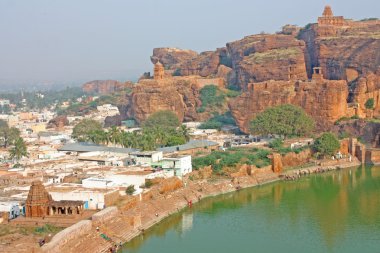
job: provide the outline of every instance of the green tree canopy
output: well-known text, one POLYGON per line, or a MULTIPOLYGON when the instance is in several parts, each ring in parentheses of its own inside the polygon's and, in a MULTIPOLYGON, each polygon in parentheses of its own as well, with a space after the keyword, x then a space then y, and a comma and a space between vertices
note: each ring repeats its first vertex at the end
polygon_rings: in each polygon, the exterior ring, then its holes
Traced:
POLYGON ((329 132, 326 132, 316 139, 313 145, 314 150, 322 155, 328 155, 332 156, 333 155, 339 150, 340 146, 340 145, 339 141, 335 135, 329 132))
POLYGON ((10 158, 18 161, 23 157, 27 157, 28 155, 27 151, 27 147, 24 141, 21 137, 20 137, 16 139, 13 147, 9 150, 10 156, 10 158))
POLYGON ((369 98, 366 102, 365 105, 366 109, 374 109, 374 99, 373 98, 369 98))
POLYGON ((145 122, 143 122, 143 127, 146 128, 162 127, 163 128, 177 128, 180 124, 179 120, 177 116, 174 112, 168 110, 164 110, 162 111, 158 111, 149 116, 145 122))
POLYGON ((16 139, 20 137, 20 132, 17 128, 11 127, 11 128, 9 127, 7 122, 3 120, 0 120, 0 145, 2 145, 5 147, 9 147, 7 146, 12 145, 15 143, 16 139))
POLYGON ((250 128, 251 132, 255 134, 260 134, 264 135, 271 134, 275 134, 280 135, 284 137, 295 136, 304 136, 310 134, 314 129, 315 124, 313 119, 305 113, 303 109, 299 107, 290 104, 286 104, 268 108, 268 109, 257 115, 255 119, 251 121, 250 128))
POLYGON ((91 133, 98 132, 96 131, 102 130, 102 127, 100 123, 94 120, 88 119, 84 119, 75 126, 73 130, 72 136, 75 140, 80 141, 87 141, 89 140, 89 136, 91 136, 91 133))

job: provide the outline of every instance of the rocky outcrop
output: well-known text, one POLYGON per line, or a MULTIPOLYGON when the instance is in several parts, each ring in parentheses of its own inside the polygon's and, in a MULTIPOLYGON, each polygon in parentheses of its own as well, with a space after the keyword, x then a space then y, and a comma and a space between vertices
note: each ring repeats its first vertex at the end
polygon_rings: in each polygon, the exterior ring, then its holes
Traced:
POLYGON ((286 24, 280 33, 252 35, 233 42, 227 43, 225 47, 201 53, 173 48, 157 48, 153 50, 152 63, 160 62, 163 66, 159 85, 148 73, 118 107, 122 114, 120 119, 113 118, 108 121, 118 121, 127 118, 134 118, 140 123, 156 110, 172 110, 176 112, 181 121, 201 120, 203 116, 195 111, 199 103, 199 85, 184 80, 180 81, 177 76, 204 78, 223 78, 225 86, 238 86, 244 91, 242 95, 229 103, 233 115, 241 130, 248 132, 249 121, 268 107, 287 103, 300 106, 315 119, 320 129, 331 128, 334 122, 343 117, 352 117, 369 118, 380 117, 380 21, 374 20, 356 22, 334 15, 330 7, 326 7, 321 17, 317 18, 319 22, 302 28, 286 24), (370 99, 374 99, 374 108, 367 108, 366 102, 370 99), (317 72, 313 74, 315 67, 317 72))
POLYGON ((159 61, 168 69, 175 69, 176 65, 181 63, 186 62, 195 58, 198 56, 198 53, 194 51, 190 50, 184 50, 176 48, 155 48, 153 51, 153 56, 151 56, 151 60, 154 65, 157 61, 159 61))
POLYGON ((119 92, 127 88, 131 88, 133 87, 133 83, 129 82, 121 82, 113 80, 94 80, 96 81, 92 81, 85 83, 82 87, 83 91, 88 94, 92 94, 92 93, 104 95, 106 94, 110 94, 115 92, 119 92))
POLYGON ((244 39, 227 44, 227 48, 231 58, 233 69, 235 70, 237 77, 237 81, 242 89, 245 89, 249 82, 261 82, 267 80, 288 80, 292 79, 305 80, 307 79, 305 62, 304 58, 305 42, 296 39, 290 35, 278 35, 256 35, 245 37, 244 39))
POLYGON ((232 114, 241 130, 247 133, 249 132, 249 122, 259 113, 269 107, 284 104, 293 104, 301 107, 310 115, 314 118, 319 128, 325 129, 333 125, 335 121, 347 115, 348 111, 347 99, 348 93, 348 87, 346 81, 322 80, 316 81, 271 81, 253 84, 248 87, 248 91, 244 93, 235 99, 230 101, 229 106, 231 110, 232 114))
POLYGON ((340 80, 343 79, 350 82, 362 75, 366 75, 369 72, 376 72, 380 64, 380 21, 370 21, 362 22, 346 21, 344 25, 340 26, 315 24, 301 31, 299 37, 306 42, 307 48, 307 55, 306 55, 309 77, 311 76, 312 68, 316 66, 320 66, 325 74, 326 79, 340 80))
POLYGON ((184 121, 191 121, 197 119, 196 107, 200 104, 198 97, 199 89, 196 84, 185 80, 170 80, 164 83, 151 80, 146 80, 138 84, 133 91, 130 97, 131 106, 127 113, 127 116, 132 117, 139 123, 146 119, 155 112, 162 110, 170 110, 176 113, 181 122, 184 121))
POLYGON ((68 120, 66 115, 62 115, 54 118, 48 122, 47 128, 61 128, 69 125, 69 120, 68 120))
POLYGON ((356 109, 356 115, 362 118, 371 118, 380 116, 380 69, 377 75, 370 72, 366 75, 357 79, 354 84, 353 91, 352 101, 351 102, 355 105, 356 109), (366 108, 366 104, 369 99, 373 99, 373 108, 366 108))

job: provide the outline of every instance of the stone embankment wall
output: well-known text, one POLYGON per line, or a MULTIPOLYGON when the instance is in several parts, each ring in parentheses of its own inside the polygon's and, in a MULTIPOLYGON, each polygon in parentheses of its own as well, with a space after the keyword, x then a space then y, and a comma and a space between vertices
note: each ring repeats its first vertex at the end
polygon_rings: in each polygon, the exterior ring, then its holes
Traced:
POLYGON ((71 240, 73 240, 78 237, 89 232, 91 232, 90 231, 92 227, 92 222, 89 220, 83 220, 61 231, 54 236, 51 241, 43 246, 42 249, 43 252, 54 253, 58 253, 62 250, 60 250, 65 244, 71 240))
POLYGON ((99 212, 94 214, 92 217, 92 222, 95 223, 100 223, 105 222, 110 219, 116 216, 118 212, 118 210, 116 206, 111 206, 113 207, 109 207, 99 212))
POLYGON ((43 252, 54 253, 59 253, 64 246, 70 241, 82 236, 90 232, 93 227, 105 222, 114 218, 118 215, 118 211, 117 207, 113 206, 114 207, 109 207, 99 212, 94 214, 90 220, 83 220, 61 231, 54 236, 50 242, 46 244, 41 248, 43 252))
POLYGON ((310 160, 311 156, 311 150, 309 149, 305 150, 303 150, 303 151, 297 154, 294 152, 287 153, 286 155, 282 156, 282 163, 284 167, 292 167, 301 165, 306 163, 310 160))

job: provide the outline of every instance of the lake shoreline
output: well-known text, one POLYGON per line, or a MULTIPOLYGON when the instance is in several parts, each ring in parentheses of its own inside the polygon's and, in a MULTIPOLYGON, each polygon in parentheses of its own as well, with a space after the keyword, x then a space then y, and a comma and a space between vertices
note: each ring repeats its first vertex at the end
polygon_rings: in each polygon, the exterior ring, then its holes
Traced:
POLYGON ((279 174, 268 171, 262 173, 249 176, 238 177, 233 180, 224 178, 211 182, 206 180, 188 181, 187 185, 169 193, 153 195, 150 199, 142 200, 138 201, 135 206, 131 207, 122 206, 118 208, 118 212, 100 223, 93 223, 91 230, 86 233, 79 236, 74 240, 70 240, 59 248, 61 252, 73 252, 73 250, 83 253, 104 252, 109 252, 109 248, 115 245, 126 244, 152 227, 172 215, 180 212, 198 202, 204 199, 235 192, 241 189, 251 188, 276 182, 282 180, 280 175, 287 174, 294 174, 300 170, 307 170, 314 171, 320 168, 329 168, 332 170, 360 166, 360 162, 356 160, 351 162, 339 162, 334 165, 316 166, 311 166, 300 169, 292 169, 279 174), (104 234, 112 240, 107 241, 100 237, 100 234, 104 234), (99 233, 96 229, 96 226, 100 228, 99 233))

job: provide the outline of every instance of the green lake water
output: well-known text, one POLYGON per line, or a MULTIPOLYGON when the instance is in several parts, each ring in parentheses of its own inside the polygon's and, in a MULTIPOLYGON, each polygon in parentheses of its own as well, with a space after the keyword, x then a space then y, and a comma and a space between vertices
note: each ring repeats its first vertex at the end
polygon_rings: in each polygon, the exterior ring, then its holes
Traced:
POLYGON ((123 246, 122 252, 149 253, 190 253, 201 252, 214 253, 290 252, 295 253, 300 252, 337 252, 346 253, 350 252, 369 253, 380 252, 380 167, 347 169, 303 178, 298 181, 275 183, 203 200, 194 206, 168 218, 123 246))

